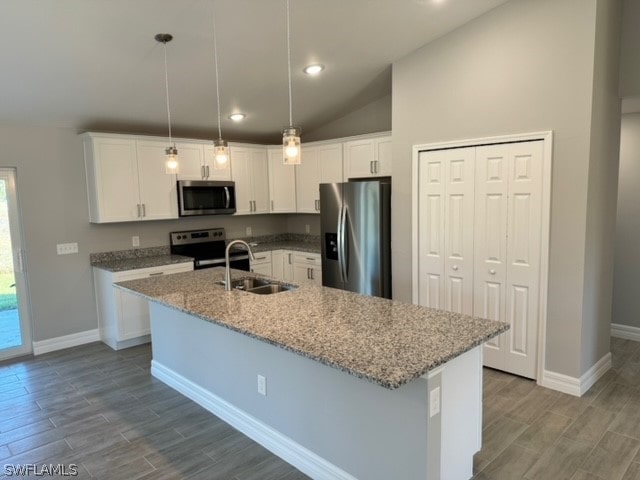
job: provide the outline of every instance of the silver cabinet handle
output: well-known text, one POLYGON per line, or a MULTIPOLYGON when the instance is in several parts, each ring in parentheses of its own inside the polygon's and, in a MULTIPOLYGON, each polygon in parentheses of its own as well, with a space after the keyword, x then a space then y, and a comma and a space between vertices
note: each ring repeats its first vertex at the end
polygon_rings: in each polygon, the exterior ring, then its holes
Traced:
POLYGON ((224 187, 225 195, 225 208, 228 209, 230 208, 230 192, 228 187, 224 187))
POLYGON ((458 270, 458 266, 457 265, 453 265, 452 268, 455 272, 456 271, 458 270))
POLYGON ((141 216, 141 208, 140 204, 137 204, 137 217, 140 218, 141 216))
POLYGON ((374 168, 373 165, 374 162, 372 161, 370 161, 370 173, 372 174, 374 173, 373 168, 374 168))
POLYGON ((154 273, 150 273, 149 276, 159 276, 164 274, 164 272, 158 272, 154 273))
POLYGON ((313 261, 315 261, 315 258, 311 257, 306 257, 306 260, 313 261))
POLYGON ((490 269, 489 272, 491 275, 495 275, 496 274, 496 270, 494 269, 490 269))
POLYGON ((314 273, 313 275, 314 269, 312 268, 309 269, 310 275, 310 279, 313 280, 314 280, 314 273))
POLYGON ((206 178, 208 179, 210 175, 210 168, 207 164, 206 169, 206 178))
POLYGON ((250 203, 250 212, 253 212, 253 205, 252 201, 248 202, 250 203))
POLYGON ((205 177, 205 166, 203 165, 201 165, 201 178, 204 179, 205 177))
POLYGON ((291 266, 292 262, 292 255, 290 252, 288 255, 288 262, 291 266))
POLYGON ((142 206, 142 216, 145 217, 146 217, 146 204, 143 203, 142 206))
POLYGON ((377 174, 379 169, 378 170, 379 165, 379 161, 375 160, 377 161, 374 161, 374 173, 377 174))
POLYGON ((271 200, 271 209, 273 212, 274 208, 274 202, 275 201, 271 200))
POLYGON ((259 260, 264 260, 268 257, 264 256, 261 256, 263 257, 254 257, 256 261, 259 260))
POLYGON ((307 279, 311 279, 310 274, 310 270, 311 269, 307 268, 307 279))

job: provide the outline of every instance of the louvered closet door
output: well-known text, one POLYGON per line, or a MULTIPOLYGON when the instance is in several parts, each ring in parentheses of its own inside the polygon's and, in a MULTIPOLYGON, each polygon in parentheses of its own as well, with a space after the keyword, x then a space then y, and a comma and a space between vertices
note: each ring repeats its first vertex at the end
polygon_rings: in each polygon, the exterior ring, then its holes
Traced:
POLYGON ((534 379, 536 375, 538 324, 541 229, 541 206, 543 142, 537 141, 480 147, 476 150, 475 278, 474 315, 508 322, 511 326, 509 331, 485 344, 484 359, 485 365, 534 379))
POLYGON ((473 314, 473 257, 474 174, 475 148, 463 148, 420 153, 419 162, 420 187, 419 194, 419 304, 427 306, 467 314, 473 314))

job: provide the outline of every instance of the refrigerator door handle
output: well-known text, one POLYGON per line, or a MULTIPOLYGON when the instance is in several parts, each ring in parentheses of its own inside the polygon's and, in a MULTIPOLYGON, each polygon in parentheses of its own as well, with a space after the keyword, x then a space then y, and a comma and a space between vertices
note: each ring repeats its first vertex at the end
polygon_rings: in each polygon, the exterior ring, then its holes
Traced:
POLYGON ((343 228, 343 218, 344 206, 341 206, 338 217, 337 234, 337 248, 338 266, 340 273, 340 278, 342 283, 345 283, 343 264, 344 263, 343 252, 344 235, 343 228))
POLYGON ((348 259, 347 248, 346 229, 348 213, 348 209, 346 205, 342 207, 343 212, 342 215, 342 225, 341 258, 340 267, 341 265, 341 277, 343 278, 343 282, 348 283, 348 259))

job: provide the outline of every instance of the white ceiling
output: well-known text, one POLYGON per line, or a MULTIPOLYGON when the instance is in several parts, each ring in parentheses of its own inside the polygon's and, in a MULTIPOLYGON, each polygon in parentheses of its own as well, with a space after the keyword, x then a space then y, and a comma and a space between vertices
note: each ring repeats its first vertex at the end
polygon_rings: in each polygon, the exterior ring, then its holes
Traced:
MULTIPOLYGON (((0 101, 0 122, 69 127, 82 130, 104 130, 163 134, 167 132, 162 45, 153 40, 156 33, 165 32, 175 35, 168 47, 168 56, 172 123, 175 135, 211 138, 217 127, 213 57, 213 0, 1 0, 2 94, 0 101)), ((391 63, 419 47, 499 5, 507 0, 291 0, 292 38, 293 102, 294 122, 308 132, 391 92, 391 63), (314 78, 302 74, 302 67, 314 61, 327 65, 322 75, 314 78)), ((223 137, 234 140, 278 141, 281 128, 288 124, 285 0, 216 0, 223 137), (243 124, 234 124, 225 116, 236 110, 249 114, 243 124)))

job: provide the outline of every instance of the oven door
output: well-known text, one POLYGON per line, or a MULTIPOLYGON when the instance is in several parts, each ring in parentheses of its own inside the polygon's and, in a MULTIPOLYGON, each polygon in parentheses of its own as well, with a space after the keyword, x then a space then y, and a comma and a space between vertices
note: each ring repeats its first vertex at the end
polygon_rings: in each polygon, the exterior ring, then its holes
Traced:
MULTIPOLYGON (((230 257, 230 268, 246 271, 250 271, 250 263, 248 254, 242 254, 238 255, 234 255, 230 257)), ((194 269, 200 269, 218 267, 225 267, 225 258, 217 258, 215 259, 205 259, 195 260, 194 265, 194 269)))
POLYGON ((235 189, 235 182, 225 181, 178 181, 177 184, 179 208, 179 216, 185 216, 208 215, 217 214, 231 214, 236 212, 235 189))

